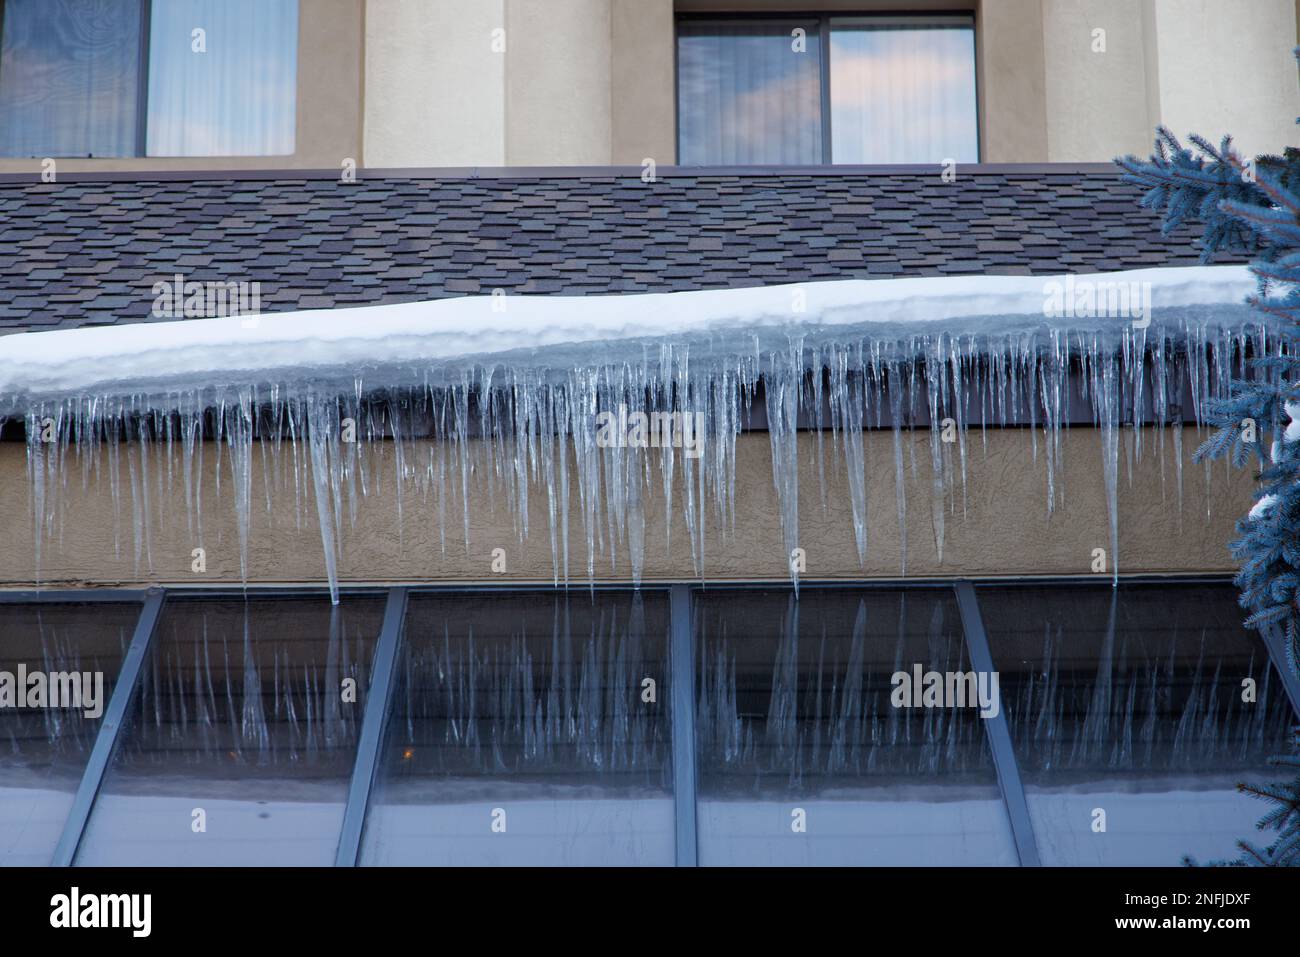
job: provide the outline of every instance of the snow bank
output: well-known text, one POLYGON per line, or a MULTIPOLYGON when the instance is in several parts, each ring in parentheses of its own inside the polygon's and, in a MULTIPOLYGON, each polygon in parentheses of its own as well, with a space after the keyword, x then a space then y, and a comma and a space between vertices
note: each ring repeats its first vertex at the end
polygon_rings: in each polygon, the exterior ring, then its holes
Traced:
POLYGON ((350 383, 359 373, 375 373, 389 385, 402 370, 414 381, 428 382, 431 365, 454 381, 456 367, 494 361, 553 368, 643 359, 656 344, 690 345, 693 357, 787 347, 792 333, 813 344, 819 335, 841 338, 855 331, 876 338, 940 331, 1009 333, 1048 329, 1119 331, 1188 320, 1222 324, 1242 321, 1250 314, 1243 302, 1255 281, 1244 265, 1137 270, 1077 276, 984 276, 832 281, 750 288, 658 294, 575 297, 529 296, 480 296, 375 306, 150 323, 22 334, 0 338, 0 413, 30 400, 70 394, 139 394, 174 386, 255 384, 308 377, 322 385, 334 379, 350 383), (1083 314, 1051 315, 1049 305, 1055 295, 1120 283, 1144 292, 1150 309, 1141 319, 1083 314))

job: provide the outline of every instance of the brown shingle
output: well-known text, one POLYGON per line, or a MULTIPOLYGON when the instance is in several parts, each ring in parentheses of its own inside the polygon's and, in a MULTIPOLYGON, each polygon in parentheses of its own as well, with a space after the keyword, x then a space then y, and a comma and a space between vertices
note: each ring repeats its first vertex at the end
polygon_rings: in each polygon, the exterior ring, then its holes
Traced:
POLYGON ((256 280, 263 283, 262 307, 268 311, 391 302, 487 292, 501 286, 523 294, 599 294, 747 286, 828 278, 978 274, 1021 275, 1197 264, 1193 230, 1161 237, 1157 216, 1138 206, 1139 191, 1111 172, 1064 170, 1060 173, 990 172, 945 185, 931 172, 817 175, 671 174, 650 185, 625 174, 533 178, 423 179, 376 178, 353 184, 307 179, 0 183, 0 333, 149 319, 152 283, 182 273, 187 280, 256 280))

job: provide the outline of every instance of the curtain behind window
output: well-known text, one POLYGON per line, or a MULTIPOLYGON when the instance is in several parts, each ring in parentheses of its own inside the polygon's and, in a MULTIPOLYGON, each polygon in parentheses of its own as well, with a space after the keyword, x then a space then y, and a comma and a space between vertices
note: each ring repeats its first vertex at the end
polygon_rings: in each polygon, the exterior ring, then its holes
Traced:
POLYGON ((5 0, 0 11, 0 155, 24 157, 97 156, 111 157, 134 156, 136 149, 142 13, 141 0, 5 0))
POLYGON ((686 165, 815 164, 822 163, 821 102, 821 50, 815 21, 708 23, 685 22, 680 23, 678 44, 679 162, 686 165), (803 53, 796 50, 795 28, 805 30, 803 53))
POLYGON ((297 62, 298 0, 153 0, 148 85, 149 106, 147 154, 153 156, 285 155, 294 153, 297 62), (194 51, 194 29, 203 29, 206 52, 194 51))
POLYGON ((830 46, 832 161, 836 163, 939 163, 948 158, 961 162, 978 162, 978 148, 974 35, 972 27, 935 25, 859 26, 832 21, 830 46))

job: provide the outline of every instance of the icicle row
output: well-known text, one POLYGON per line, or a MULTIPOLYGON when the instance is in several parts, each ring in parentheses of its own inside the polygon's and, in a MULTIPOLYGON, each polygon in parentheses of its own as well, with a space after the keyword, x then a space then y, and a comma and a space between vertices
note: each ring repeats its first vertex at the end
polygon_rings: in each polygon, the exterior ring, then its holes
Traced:
MULTIPOLYGON (((1041 427, 1046 472, 1045 505, 1050 512, 1065 499, 1060 433, 1084 408, 1101 437, 1113 570, 1117 574, 1120 429, 1144 425, 1171 425, 1177 452, 1184 420, 1200 423, 1208 399, 1226 394, 1248 351, 1263 349, 1263 332, 1187 323, 1175 332, 1125 329, 1118 336, 1045 330, 1042 334, 936 335, 807 343, 793 334, 786 349, 692 358, 687 347, 662 345, 640 361, 559 370, 511 365, 426 369, 414 389, 358 377, 346 394, 323 393, 310 383, 201 387, 159 395, 80 395, 40 401, 25 410, 36 580, 49 542, 58 542, 67 519, 67 485, 79 464, 83 490, 108 480, 118 543, 124 464, 136 574, 157 573, 151 543, 166 485, 183 484, 186 526, 197 548, 206 545, 202 482, 207 473, 233 490, 242 577, 247 578, 255 501, 278 516, 289 496, 299 528, 314 508, 332 594, 336 597, 341 553, 361 499, 391 493, 402 535, 404 499, 412 493, 436 504, 441 547, 458 537, 470 551, 470 501, 505 501, 520 542, 544 519, 556 585, 570 583, 572 522, 581 524, 586 581, 595 580, 597 555, 604 554, 614 575, 625 561, 636 584, 644 573, 645 531, 660 488, 665 526, 684 521, 695 577, 706 575, 706 527, 716 525, 725 544, 736 528, 736 436, 765 413, 785 550, 799 548, 799 428, 816 430, 818 490, 825 504, 825 429, 830 423, 830 457, 846 470, 856 550, 865 565, 869 541, 864 428, 892 429, 902 574, 907 564, 907 471, 918 467, 903 432, 929 428, 931 520, 936 548, 942 556, 948 517, 965 513, 970 430, 1028 422, 1035 458, 1041 427), (646 448, 606 440, 598 424, 600 413, 698 415, 704 427, 697 447, 646 448), (545 515, 530 515, 530 497, 538 487, 545 490, 545 515), (261 488, 254 489, 254 461, 261 461, 261 488), (385 452, 377 459, 362 454, 362 446, 385 452), (391 461, 393 475, 370 474, 391 461)), ((18 400, 0 395, 0 409, 18 400)))

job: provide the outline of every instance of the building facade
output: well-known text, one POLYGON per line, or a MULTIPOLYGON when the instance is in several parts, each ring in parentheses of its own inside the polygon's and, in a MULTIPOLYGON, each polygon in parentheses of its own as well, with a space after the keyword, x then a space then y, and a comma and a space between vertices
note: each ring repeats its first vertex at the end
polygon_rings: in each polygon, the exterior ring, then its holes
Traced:
MULTIPOLYGON (((1162 124, 1178 133, 1231 130, 1244 154, 1280 152, 1288 143, 1298 105, 1292 65, 1283 54, 1298 38, 1296 8, 1286 1, 1212 3, 1207 0, 1142 0, 1138 2, 1003 0, 975 3, 953 15, 954 4, 829 0, 773 3, 652 0, 499 0, 470 4, 449 0, 304 0, 287 12, 297 27, 275 36, 276 55, 293 61, 291 150, 270 155, 177 153, 162 146, 82 161, 67 154, 66 170, 336 169, 347 160, 376 169, 640 165, 648 158, 665 167, 678 163, 678 60, 682 30, 699 22, 775 23, 816 30, 887 14, 920 24, 946 15, 970 27, 978 103, 979 162, 1109 162, 1115 155, 1148 153, 1153 129, 1162 124), (1219 40, 1230 29, 1233 43, 1219 40)), ((5 148, 0 172, 31 170, 21 153, 5 148)), ((942 162, 939 156, 909 158, 908 162, 942 162)))
POLYGON ((38 707, 1 714, 0 863, 824 863, 1143 864, 1228 854, 1255 814, 1231 786, 1281 748, 1300 695, 1275 643, 1241 629, 1227 544, 1252 501, 1252 474, 1194 461, 1208 401, 1274 339, 1240 303, 1252 285, 1239 258, 1203 265, 1195 228, 1167 233, 1111 159, 1149 153, 1155 127, 1235 138, 1244 156, 1281 152, 1295 131, 1300 4, 1286 0, 975 0, 968 4, 858 0, 304 0, 137 2, 0 0, 0 522, 0 663, 95 664, 109 676, 100 715, 53 725, 38 707), (1001 675, 1001 698, 981 709, 889 701, 914 662, 924 672, 1001 675), (700 445, 675 418, 653 448, 600 437, 631 414, 700 415, 700 445), (1243 679, 1263 689, 1247 706, 1235 693, 1243 679))

